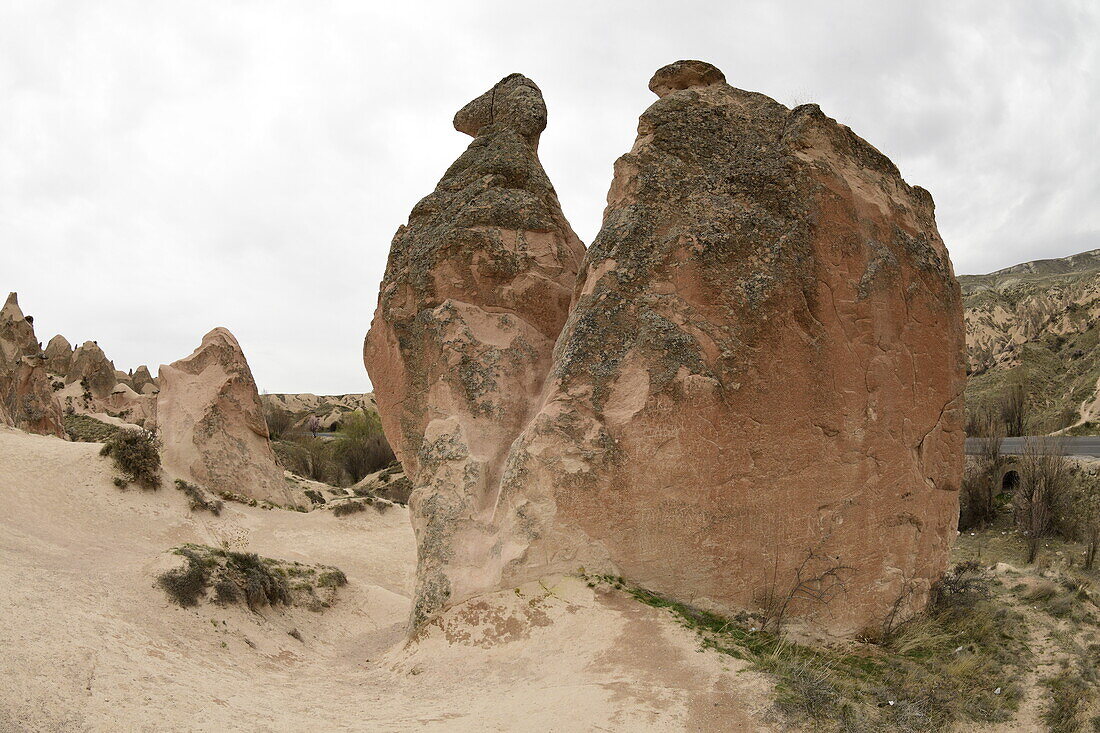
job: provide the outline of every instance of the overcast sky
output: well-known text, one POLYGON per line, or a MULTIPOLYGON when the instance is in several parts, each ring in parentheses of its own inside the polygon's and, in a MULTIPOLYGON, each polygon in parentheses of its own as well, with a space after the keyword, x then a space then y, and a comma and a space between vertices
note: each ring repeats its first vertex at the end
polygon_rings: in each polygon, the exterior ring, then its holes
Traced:
POLYGON ((371 388, 360 357, 392 234, 470 141, 451 127, 453 112, 510 72, 523 72, 541 85, 550 112, 539 152, 573 226, 587 244, 598 230, 614 159, 631 147, 639 114, 655 99, 645 86, 655 69, 675 59, 700 58, 718 65, 732 85, 765 93, 788 105, 812 101, 886 153, 909 181, 933 192, 940 229, 960 275, 1100 247, 1100 2, 1076 2, 638 2, 276 2, 64 2, 0 0, 0 289, 17 291, 43 342, 59 331, 74 343, 95 338, 120 369, 168 363, 189 353, 209 329, 222 324, 237 335, 263 390, 343 394, 371 388))

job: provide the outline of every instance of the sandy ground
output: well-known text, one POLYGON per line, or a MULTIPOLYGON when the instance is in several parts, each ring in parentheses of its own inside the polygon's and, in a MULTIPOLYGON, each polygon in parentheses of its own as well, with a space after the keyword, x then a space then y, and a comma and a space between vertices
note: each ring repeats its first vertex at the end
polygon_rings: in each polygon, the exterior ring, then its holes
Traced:
POLYGON ((157 492, 121 491, 112 485, 113 470, 97 446, 0 430, 0 731, 213 731, 446 730, 509 731, 768 730, 769 682, 736 660, 700 648, 694 633, 678 626, 670 616, 611 591, 595 591, 576 578, 561 578, 479 598, 450 611, 406 644, 404 630, 415 563, 415 548, 406 510, 397 506, 384 514, 368 511, 337 519, 328 512, 297 513, 227 504, 221 517, 189 512, 185 498, 168 485, 157 492), (165 551, 184 542, 228 545, 273 557, 339 566, 350 579, 334 606, 320 615, 301 609, 250 611, 207 604, 187 610, 172 605, 153 582, 157 574, 177 561, 165 551))

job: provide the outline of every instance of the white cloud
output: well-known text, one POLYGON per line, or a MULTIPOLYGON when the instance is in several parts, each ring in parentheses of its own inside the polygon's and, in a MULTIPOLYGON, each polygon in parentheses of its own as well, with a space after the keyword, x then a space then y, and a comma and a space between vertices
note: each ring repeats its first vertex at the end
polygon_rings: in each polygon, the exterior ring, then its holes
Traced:
POLYGON ((652 70, 676 58, 704 58, 721 67, 733 85, 766 93, 786 103, 814 101, 891 156, 908 180, 934 192, 941 229, 960 272, 984 271, 1026 260, 1100 246, 1100 126, 1096 126, 1099 13, 1094 3, 726 2, 568 2, 553 3, 155 2, 9 2, 0 15, 0 286, 17 290, 43 341, 59 330, 71 340, 96 339, 122 369, 184 357, 213 326, 226 325, 240 338, 261 386, 274 391, 355 392, 369 387, 360 354, 392 233, 469 141, 449 126, 454 111, 512 70, 526 73, 543 87, 551 116, 540 154, 580 237, 590 242, 599 226, 613 160, 630 147, 639 113, 654 99, 645 87, 652 70))

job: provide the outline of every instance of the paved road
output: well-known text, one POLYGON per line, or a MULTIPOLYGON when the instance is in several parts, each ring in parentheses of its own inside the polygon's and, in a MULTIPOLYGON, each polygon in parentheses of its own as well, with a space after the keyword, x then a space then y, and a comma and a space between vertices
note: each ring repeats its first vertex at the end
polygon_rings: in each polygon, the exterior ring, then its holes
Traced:
MULTIPOLYGON (((1025 452, 1027 441, 1042 441, 1042 444, 1057 446, 1066 456, 1083 456, 1100 457, 1100 436, 1061 437, 1047 437, 1038 438, 1016 437, 1003 439, 1001 446, 1001 453, 1018 455, 1025 452)), ((968 438, 966 442, 966 454, 976 454, 980 452, 980 439, 968 438)))

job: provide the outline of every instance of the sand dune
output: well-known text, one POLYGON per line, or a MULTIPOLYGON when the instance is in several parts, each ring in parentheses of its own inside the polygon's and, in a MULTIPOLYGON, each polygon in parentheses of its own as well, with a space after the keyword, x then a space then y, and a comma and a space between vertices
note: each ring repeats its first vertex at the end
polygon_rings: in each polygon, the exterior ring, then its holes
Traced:
POLYGON ((770 696, 763 676, 742 670, 736 660, 699 649, 695 634, 676 625, 670 616, 613 592, 592 590, 577 578, 560 578, 480 598, 450 611, 407 644, 404 637, 416 552, 405 508, 335 518, 328 512, 298 513, 228 504, 221 517, 189 512, 185 498, 167 485, 157 492, 121 491, 112 485, 113 469, 94 444, 72 443, 2 428, 0 440, 0 650, 0 731, 577 730, 767 730, 762 718, 770 696), (177 560, 165 551, 184 542, 223 544, 283 559, 337 565, 350 579, 332 608, 320 614, 297 608, 253 612, 206 603, 187 610, 172 605, 153 579, 177 560), (303 641, 287 634, 297 628, 303 641))

